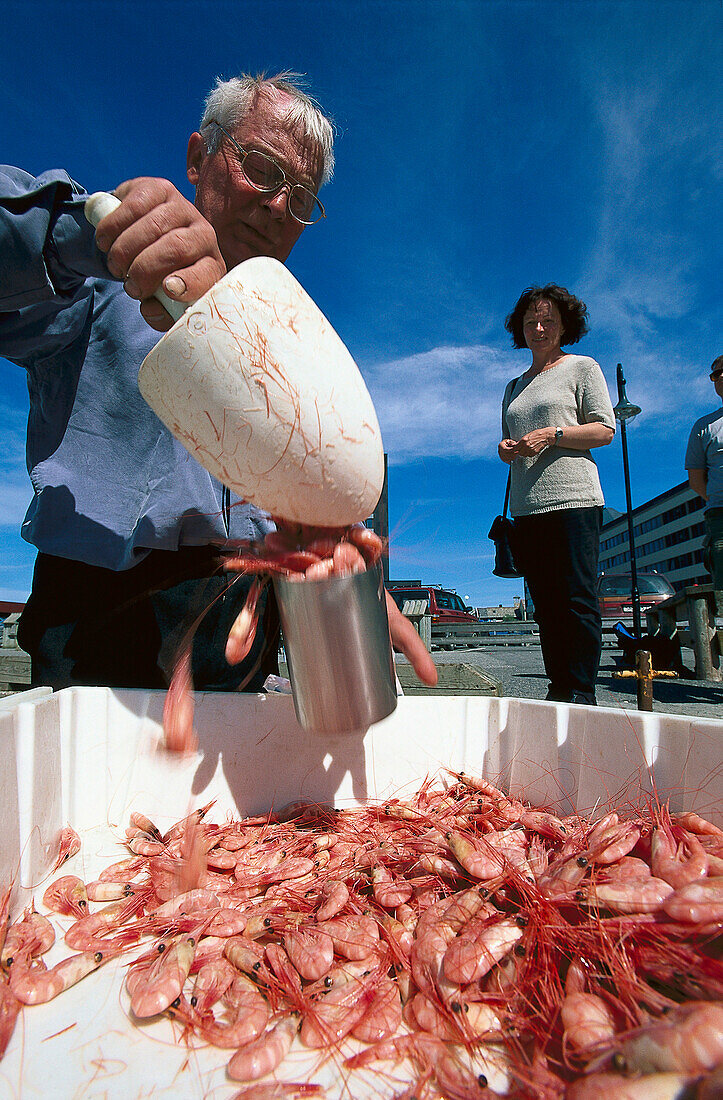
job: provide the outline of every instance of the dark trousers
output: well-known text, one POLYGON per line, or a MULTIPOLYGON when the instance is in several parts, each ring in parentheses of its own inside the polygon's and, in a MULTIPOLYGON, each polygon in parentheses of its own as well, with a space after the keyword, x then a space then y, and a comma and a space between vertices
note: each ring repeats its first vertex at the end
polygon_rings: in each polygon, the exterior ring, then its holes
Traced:
POLYGON ((539 626, 541 646, 546 673, 550 681, 549 700, 595 703, 595 684, 600 660, 602 632, 596 585, 602 508, 592 507, 554 511, 515 518, 515 558, 525 577, 534 605, 534 617, 539 626))
POLYGON ((251 577, 221 573, 219 554, 208 546, 170 552, 154 550, 134 568, 117 572, 40 553, 36 559, 32 592, 19 621, 18 642, 32 657, 32 684, 60 688, 79 684, 153 689, 167 687, 180 651, 194 630, 192 661, 194 685, 199 690, 260 690, 268 673, 278 673, 279 618, 271 588, 267 588, 259 604, 259 630, 250 654, 239 666, 229 666, 224 655, 226 637, 248 594, 251 577))

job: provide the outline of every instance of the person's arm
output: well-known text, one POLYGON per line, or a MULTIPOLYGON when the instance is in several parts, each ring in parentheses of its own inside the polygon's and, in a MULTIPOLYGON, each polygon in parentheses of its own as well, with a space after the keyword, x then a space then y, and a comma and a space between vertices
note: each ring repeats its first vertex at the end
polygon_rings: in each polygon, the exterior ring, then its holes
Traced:
POLYGON ((122 204, 98 224, 95 237, 98 247, 107 254, 108 267, 115 278, 122 280, 129 296, 140 301, 142 315, 150 326, 161 332, 170 328, 173 321, 153 295, 161 286, 169 297, 182 302, 195 302, 227 272, 220 253, 215 232, 203 215, 167 179, 139 178, 124 182, 113 191, 122 204))
POLYGON ((524 436, 515 444, 513 458, 521 456, 529 457, 539 454, 553 446, 569 449, 583 451, 610 444, 614 436, 614 429, 600 422, 590 423, 569 426, 561 425, 554 425, 536 429, 524 436), (558 428, 562 431, 562 435, 556 438, 558 428))
POLYGON ((386 591, 386 598, 390 632, 393 647, 405 655, 410 662, 418 678, 424 683, 433 686, 437 683, 437 670, 432 658, 410 620, 403 616, 390 594, 386 591))
POLYGON ((688 479, 690 488, 699 496, 707 501, 707 469, 688 469, 688 479))

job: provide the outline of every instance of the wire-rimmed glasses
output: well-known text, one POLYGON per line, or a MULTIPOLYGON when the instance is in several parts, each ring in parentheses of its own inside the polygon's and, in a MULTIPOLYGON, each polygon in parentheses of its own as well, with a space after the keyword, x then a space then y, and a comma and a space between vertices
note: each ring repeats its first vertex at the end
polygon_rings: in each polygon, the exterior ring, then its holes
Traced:
POLYGON ((275 160, 266 154, 254 149, 244 149, 221 124, 213 120, 212 124, 218 127, 232 145, 237 155, 240 168, 247 182, 255 189, 264 193, 274 193, 287 184, 289 188, 288 201, 288 210, 294 219, 304 225, 310 225, 326 217, 323 205, 313 191, 289 177, 275 160))

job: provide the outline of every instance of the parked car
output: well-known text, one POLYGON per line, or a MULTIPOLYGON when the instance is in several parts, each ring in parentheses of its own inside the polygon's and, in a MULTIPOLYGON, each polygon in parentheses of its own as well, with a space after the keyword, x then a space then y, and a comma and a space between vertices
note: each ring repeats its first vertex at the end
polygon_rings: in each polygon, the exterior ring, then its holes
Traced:
MULTIPOLYGON (((611 573, 603 574, 598 578, 597 591, 601 615, 605 623, 620 621, 628 625, 632 624, 633 608, 631 592, 632 586, 630 571, 622 573, 611 573)), ((665 576, 653 571, 637 572, 638 585, 643 628, 645 624, 645 613, 647 609, 665 600, 674 594, 675 590, 665 576)))
POLYGON ((401 611, 406 601, 423 600, 428 600, 428 611, 432 618, 433 626, 457 623, 478 624, 480 621, 472 609, 466 606, 461 598, 457 593, 434 586, 406 587, 390 587, 388 591, 401 611))

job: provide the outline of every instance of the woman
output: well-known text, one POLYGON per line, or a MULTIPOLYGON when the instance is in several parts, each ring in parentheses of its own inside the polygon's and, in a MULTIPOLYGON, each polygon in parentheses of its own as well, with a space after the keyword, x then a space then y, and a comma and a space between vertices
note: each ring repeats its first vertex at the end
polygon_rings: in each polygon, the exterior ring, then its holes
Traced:
POLYGON ((510 512, 515 521, 515 560, 527 582, 534 604, 546 673, 550 682, 547 700, 595 704, 595 685, 601 650, 601 620, 595 591, 603 500, 597 468, 589 451, 612 442, 616 422, 600 365, 589 357, 565 353, 560 348, 577 342, 587 331, 587 306, 561 286, 528 287, 504 323, 511 334, 514 348, 529 348, 533 359, 525 373, 508 384, 503 397, 500 458, 511 467, 510 512))

